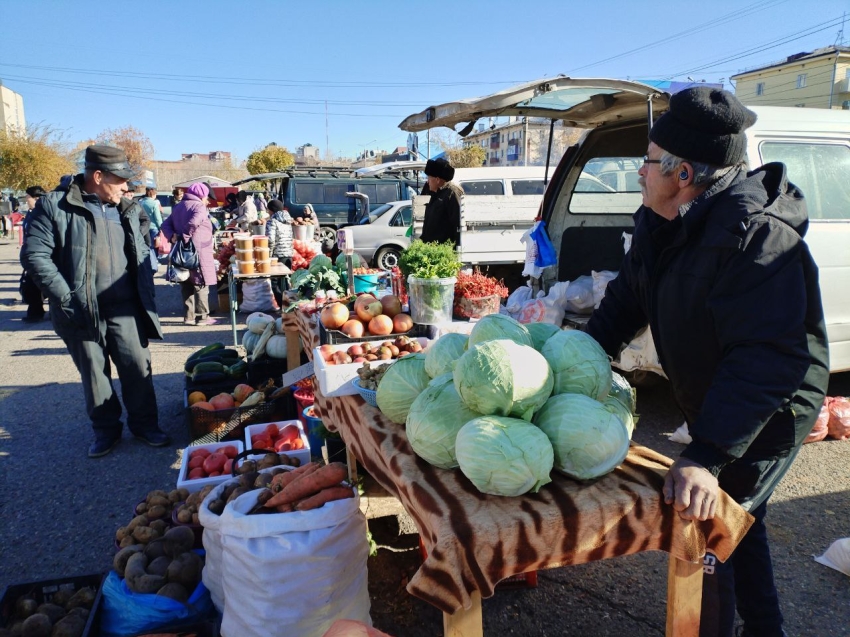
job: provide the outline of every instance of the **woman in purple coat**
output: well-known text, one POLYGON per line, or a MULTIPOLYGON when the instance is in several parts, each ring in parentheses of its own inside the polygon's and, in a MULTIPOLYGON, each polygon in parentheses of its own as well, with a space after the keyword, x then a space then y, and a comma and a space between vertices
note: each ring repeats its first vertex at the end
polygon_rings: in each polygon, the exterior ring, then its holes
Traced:
POLYGON ((217 271, 213 250, 213 231, 206 204, 209 191, 206 185, 199 183, 189 185, 181 201, 173 207, 171 215, 162 223, 161 230, 170 241, 174 242, 173 236, 179 234, 185 239, 192 239, 200 259, 200 268, 192 271, 189 279, 180 283, 185 310, 184 321, 185 325, 212 325, 217 322, 209 316, 208 286, 217 284, 217 271))

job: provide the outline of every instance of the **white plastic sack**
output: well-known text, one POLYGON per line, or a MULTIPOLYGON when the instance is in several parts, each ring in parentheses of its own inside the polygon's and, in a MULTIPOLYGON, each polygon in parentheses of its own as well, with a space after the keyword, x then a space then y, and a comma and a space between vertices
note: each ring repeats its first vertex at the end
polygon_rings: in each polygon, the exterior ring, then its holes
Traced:
POLYGON ((209 592, 214 605, 220 613, 224 608, 224 597, 222 579, 222 546, 220 529, 222 517, 209 511, 208 505, 221 494, 228 483, 222 483, 214 488, 203 501, 199 511, 199 522, 204 528, 203 537, 203 545, 206 552, 204 567, 202 573, 202 580, 209 592))
POLYGON ((520 323, 546 322, 558 326, 562 324, 567 304, 567 293, 569 286, 569 282, 559 282, 551 287, 548 294, 539 293, 538 298, 525 303, 516 318, 520 323))
POLYGON ((692 443, 692 438, 689 433, 689 429, 686 422, 679 426, 675 432, 668 437, 670 441, 686 445, 692 443))
POLYGON ((594 308, 598 309, 605 294, 605 291, 609 282, 617 277, 618 272, 608 271, 592 271, 592 276, 593 286, 592 284, 594 303, 594 308))
POLYGON ((531 235, 537 225, 537 223, 524 233, 520 239, 525 245, 526 254, 525 255, 525 265, 521 275, 528 277, 540 278, 543 272, 543 268, 535 265, 538 255, 538 250, 537 245, 531 235))
POLYGON ((833 542, 823 555, 814 557, 815 561, 840 572, 850 577, 850 538, 843 538, 833 542))
POLYGON ((566 310, 578 314, 591 314, 594 307, 593 278, 587 274, 579 277, 569 284, 566 294, 567 303, 566 310))
POLYGON ((665 378, 667 378, 661 366, 654 343, 650 328, 647 326, 637 334, 633 340, 621 351, 615 363, 617 367, 624 371, 644 370, 653 372, 665 378))
POLYGON ((525 303, 532 299, 533 295, 532 289, 530 285, 525 285, 518 288, 510 294, 505 303, 505 308, 508 314, 516 319, 525 303))
POLYGON ((366 519, 359 507, 359 497, 331 502, 316 510, 275 514, 245 515, 256 503, 260 490, 254 490, 239 497, 224 510, 220 527, 223 550, 223 581, 225 604, 221 629, 223 635, 245 637, 275 637, 283 634, 301 637, 321 637, 337 619, 351 619, 371 625, 367 575, 368 544, 366 519))
POLYGON ((624 232, 621 234, 624 246, 624 253, 628 253, 630 249, 633 237, 633 235, 629 233, 624 232))
POLYGON ((265 312, 278 310, 279 308, 273 295, 270 279, 258 279, 256 280, 244 280, 242 283, 242 292, 243 300, 239 308, 242 312, 265 312))

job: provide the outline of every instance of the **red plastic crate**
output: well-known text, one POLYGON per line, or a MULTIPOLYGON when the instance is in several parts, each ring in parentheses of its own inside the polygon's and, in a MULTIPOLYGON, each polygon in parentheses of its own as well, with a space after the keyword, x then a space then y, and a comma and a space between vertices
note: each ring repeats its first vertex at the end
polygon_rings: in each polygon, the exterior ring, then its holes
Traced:
MULTIPOLYGON (((538 572, 537 570, 511 576, 499 582, 496 586, 496 590, 507 590, 529 588, 536 588, 538 584, 538 572)), ((427 558, 427 552, 420 536, 419 543, 420 554, 423 561, 427 558)))

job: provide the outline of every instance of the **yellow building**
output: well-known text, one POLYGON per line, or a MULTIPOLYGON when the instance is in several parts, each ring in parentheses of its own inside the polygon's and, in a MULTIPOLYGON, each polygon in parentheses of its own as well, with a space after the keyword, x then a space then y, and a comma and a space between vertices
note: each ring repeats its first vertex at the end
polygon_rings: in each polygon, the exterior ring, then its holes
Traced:
POLYGON ((735 82, 735 95, 746 105, 763 105, 850 110, 850 47, 831 46, 818 49, 812 52, 791 55, 784 61, 750 70, 731 76, 730 80, 735 82))
POLYGON ((26 131, 26 122, 24 113, 23 100, 21 95, 2 85, 2 81, 0 81, 0 129, 8 133, 14 130, 21 132, 26 131))

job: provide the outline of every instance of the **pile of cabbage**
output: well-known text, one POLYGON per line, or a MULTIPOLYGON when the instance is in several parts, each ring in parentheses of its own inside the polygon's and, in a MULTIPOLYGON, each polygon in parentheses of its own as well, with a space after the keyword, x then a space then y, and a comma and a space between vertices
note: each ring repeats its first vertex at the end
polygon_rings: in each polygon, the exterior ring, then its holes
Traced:
POLYGON ((583 331, 561 330, 551 324, 535 323, 524 325, 507 316, 496 314, 481 318, 469 335, 447 334, 436 340, 424 353, 403 357, 388 369, 377 388, 377 404, 384 414, 396 423, 405 425, 409 442, 416 453, 432 465, 446 469, 458 468, 481 492, 509 497, 536 491, 549 482, 553 468, 579 480, 593 480, 611 471, 625 460, 635 421, 635 392, 621 376, 612 372, 610 361, 601 346, 583 331))

